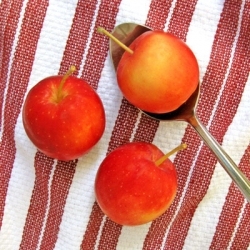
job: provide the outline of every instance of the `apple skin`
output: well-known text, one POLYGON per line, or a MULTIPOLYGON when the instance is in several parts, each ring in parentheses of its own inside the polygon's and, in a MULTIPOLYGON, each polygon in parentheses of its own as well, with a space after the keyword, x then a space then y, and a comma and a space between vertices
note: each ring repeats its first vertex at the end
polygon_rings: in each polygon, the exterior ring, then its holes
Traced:
POLYGON ((102 162, 97 172, 95 182, 95 190, 96 200, 103 212, 113 221, 122 225, 133 226, 147 223, 157 218, 165 212, 171 204, 176 195, 177 189, 177 172, 172 162, 168 159, 158 166, 154 162, 164 155, 161 150, 152 144, 144 142, 135 142, 126 144, 112 151, 102 162))
POLYGON ((28 93, 24 103, 22 115, 24 128, 28 136, 38 150, 50 157, 60 160, 68 161, 78 158, 89 151, 99 140, 104 133, 105 125, 105 111, 101 99, 92 87, 84 80, 73 76, 69 76, 64 84, 61 92, 63 97, 60 101, 57 101, 56 95, 63 76, 51 76, 42 80, 33 87, 28 93))
POLYGON ((199 70, 198 63, 195 56, 189 47, 181 40, 172 34, 161 31, 147 31, 134 40, 129 47, 134 53, 125 52, 120 61, 117 68, 117 81, 120 89, 126 99, 135 106, 144 111, 155 113, 166 113, 175 110, 183 104, 192 94, 198 85, 199 79, 199 70))

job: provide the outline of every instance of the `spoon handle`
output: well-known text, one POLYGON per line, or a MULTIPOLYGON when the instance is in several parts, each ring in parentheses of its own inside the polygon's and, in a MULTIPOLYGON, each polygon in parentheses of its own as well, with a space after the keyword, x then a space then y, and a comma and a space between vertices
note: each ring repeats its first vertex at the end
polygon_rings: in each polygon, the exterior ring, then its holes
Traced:
POLYGON ((234 162, 229 156, 222 148, 219 144, 208 131, 195 115, 194 115, 189 119, 188 120, 189 124, 192 126, 199 135, 214 154, 217 158, 220 163, 228 174, 238 187, 239 189, 247 200, 249 203, 250 201, 250 182, 247 178, 241 171, 234 162))

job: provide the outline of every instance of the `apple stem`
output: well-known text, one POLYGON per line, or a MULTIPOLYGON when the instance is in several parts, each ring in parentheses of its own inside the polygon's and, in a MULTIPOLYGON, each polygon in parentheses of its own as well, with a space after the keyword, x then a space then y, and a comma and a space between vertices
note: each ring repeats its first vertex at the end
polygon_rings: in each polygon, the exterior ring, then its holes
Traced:
POLYGON ((124 44, 110 33, 108 31, 101 27, 98 27, 97 30, 100 34, 103 34, 107 36, 115 42, 120 46, 126 51, 130 53, 131 54, 135 53, 132 51, 134 50, 132 50, 124 44))
POLYGON ((156 161, 155 162, 156 166, 159 166, 160 165, 173 154, 179 151, 187 148, 187 144, 185 143, 181 144, 180 145, 169 152, 161 157, 161 158, 156 161))
POLYGON ((67 79, 70 75, 72 75, 73 72, 76 71, 76 67, 73 65, 72 65, 63 77, 60 83, 58 90, 57 100, 60 101, 63 96, 62 95, 62 90, 65 83, 67 79))

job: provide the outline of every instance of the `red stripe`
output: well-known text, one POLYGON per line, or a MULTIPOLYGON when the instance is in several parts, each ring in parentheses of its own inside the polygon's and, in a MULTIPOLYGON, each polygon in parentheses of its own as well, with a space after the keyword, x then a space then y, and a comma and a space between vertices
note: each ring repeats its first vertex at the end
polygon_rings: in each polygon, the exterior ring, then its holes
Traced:
POLYGON ((11 1, 6 0, 2 0, 4 1, 1 1, 0 10, 0 29, 3 33, 4 32, 6 24, 7 24, 8 17, 10 13, 11 5, 11 1))
POLYGON ((170 22, 168 27, 168 31, 183 40, 186 40, 186 36, 188 32, 188 30, 195 8, 197 1, 180 1, 180 0, 176 2, 176 3, 173 14, 171 17, 170 22))
POLYGON ((20 250, 22 249, 24 250, 28 249, 32 250, 37 248, 38 243, 44 219, 49 196, 48 183, 50 176, 54 160, 50 158, 50 159, 43 154, 38 152, 35 158, 35 174, 36 178, 29 209, 22 237, 22 241, 20 245, 20 250))
MULTIPOLYGON (((221 143, 225 134, 235 115, 248 77, 249 69, 249 61, 246 56, 250 51, 247 51, 245 45, 243 48, 240 44, 247 44, 247 36, 246 29, 243 28, 237 44, 237 48, 234 57, 232 67, 217 109, 210 131, 213 135, 217 131, 217 140, 221 143), (239 64, 239 60, 244 60, 248 61, 245 65, 239 64), (239 72, 239 66, 240 68, 240 79, 235 72, 239 72)), ((213 156, 209 157, 210 153, 207 147, 203 147, 200 153, 193 172, 181 209, 176 220, 169 233, 166 243, 166 247, 169 248, 176 246, 176 235, 179 235, 178 239, 178 243, 181 249, 183 245, 194 213, 196 208, 206 193, 210 183, 215 166, 216 160, 213 156), (191 208, 188 213, 185 213, 184 208, 189 206, 191 203, 191 208), (177 219, 181 216, 181 220, 177 219)), ((233 17, 232 14, 236 12, 235 4, 231 5, 228 5, 228 18, 230 15, 230 23, 235 17, 235 22, 238 22, 239 13, 233 17)), ((225 12, 227 7, 225 4, 225 12)), ((244 25, 248 26, 248 23, 244 25)), ((234 30, 235 34, 236 30, 234 30)))
POLYGON ((205 100, 205 105, 198 105, 198 109, 197 112, 200 116, 204 124, 207 124, 210 118, 211 111, 213 106, 216 101, 218 93, 227 71, 227 67, 229 63, 231 50, 234 40, 237 29, 238 22, 240 9, 242 1, 225 1, 223 12, 220 19, 214 41, 210 58, 210 62, 209 64, 201 85, 201 93, 200 100, 205 100), (209 98, 206 97, 209 96, 209 98))
POLYGON ((97 88, 98 82, 100 78, 102 70, 103 69, 105 60, 108 54, 108 40, 109 40, 106 36, 98 34, 96 31, 98 26, 104 27, 108 30, 113 30, 115 23, 115 19, 121 0, 109 1, 111 0, 102 0, 100 6, 100 10, 99 10, 96 22, 94 29, 93 35, 87 57, 83 69, 82 78, 86 79, 92 86, 95 90, 97 88))
MULTIPOLYGON (((219 219, 213 239, 211 244, 210 249, 224 249, 228 246, 234 231, 239 215, 244 204, 244 199, 242 195, 236 186, 232 183, 229 189, 229 191, 219 219)), ((232 249, 247 249, 250 242, 250 224, 249 220, 250 216, 250 204, 248 203, 243 213, 243 218, 241 219, 239 228, 234 239, 232 249)), ((244 154, 238 167, 250 178, 250 171, 249 167, 250 157, 250 144, 244 154)))
POLYGON ((51 196, 48 217, 40 248, 41 249, 54 249, 56 243, 59 230, 59 226, 60 226, 67 197, 72 181, 75 171, 77 161, 65 162, 59 161, 56 167, 55 174, 54 172, 51 188, 51 196))
POLYGON ((93 205, 92 210, 89 221, 82 243, 80 247, 81 250, 90 249, 94 249, 94 247, 96 243, 98 231, 99 231, 101 223, 104 217, 104 215, 97 203, 95 202, 93 205))
MULTIPOLYGON (((199 103, 199 109, 203 110, 199 112, 202 119, 208 121, 217 95, 218 95, 221 84, 228 65, 225 61, 228 62, 230 55, 230 51, 237 28, 236 25, 230 30, 228 32, 228 22, 234 20, 237 25, 238 16, 238 12, 240 8, 240 4, 238 5, 238 9, 227 4, 224 9, 217 32, 215 41, 213 47, 211 58, 208 68, 202 84, 202 92, 209 96, 213 101, 207 103, 207 99, 202 93, 199 103), (226 47, 228 51, 222 51, 223 55, 220 54, 220 48, 223 48, 226 47), (220 68, 220 72, 212 71, 220 68), (217 81, 218 78, 222 81, 217 81)), ((187 142, 189 146, 187 150, 180 152, 176 157, 174 162, 179 173, 178 188, 177 196, 173 204, 167 212, 158 220, 153 223, 145 241, 145 247, 154 247, 156 243, 160 244, 164 233, 174 215, 181 197, 191 167, 199 146, 199 138, 192 129, 188 127, 184 136, 183 141, 187 142)), ((197 194, 194 194, 194 197, 191 197, 185 201, 185 205, 189 208, 189 212, 183 205, 174 223, 174 225, 180 223, 183 217, 187 216, 191 218, 197 206, 199 199, 195 198, 197 194)), ((203 163, 207 162, 208 158, 214 160, 211 156, 210 152, 203 148, 203 153, 201 152, 203 163)), ((176 247, 176 235, 173 234, 173 236, 166 245, 168 248, 171 243, 176 247)), ((183 239, 185 239, 188 228, 185 226, 182 239, 178 240, 181 246, 183 245, 183 239)), ((202 173, 207 171, 205 166, 203 170, 197 162, 198 173, 202 173)), ((199 190, 202 179, 196 179, 196 182, 199 181, 199 190)), ((177 230, 181 228, 175 227, 177 230)), ((180 235, 183 234, 179 232, 180 235)), ((204 191, 206 191, 205 187, 204 191)))
POLYGON ((88 39, 90 33, 90 29, 92 24, 93 18, 98 1, 97 0, 93 1, 78 1, 78 2, 73 20, 72 26, 70 32, 65 49, 59 72, 59 74, 65 73, 68 69, 70 65, 75 65, 79 69, 81 64, 82 58, 88 39), (80 35, 78 34, 80 30, 80 35))
MULTIPOLYGON (((12 170, 16 151, 14 137, 14 130, 18 116, 21 112, 21 108, 29 79, 38 40, 47 7, 47 0, 43 5, 40 0, 39 2, 33 1, 28 3, 25 14, 19 39, 12 66, 11 72, 8 91, 6 99, 4 114, 3 135, 0 147, 1 175, 1 190, 0 225, 2 222, 6 195, 11 172, 12 170), (34 25, 33 14, 35 8, 40 14, 36 20, 36 25, 34 25), (27 53, 27 46, 29 49, 29 53, 27 53), (23 62, 25 57, 25 63, 23 62), (16 84, 17 80, 19 84, 16 84)), ((12 22, 13 25, 16 25, 12 22)))
POLYGON ((249 220, 250 216, 250 205, 248 202, 247 204, 243 214, 243 217, 240 224, 239 229, 238 229, 233 242, 232 245, 231 249, 246 249, 249 247, 250 243, 250 224, 249 220))
POLYGON ((2 122, 3 116, 2 111, 4 99, 4 92, 6 87, 7 81, 8 67, 10 62, 11 52, 15 36, 16 28, 17 30, 18 21, 23 2, 24 1, 15 1, 15 2, 11 4, 10 1, 3 1, 1 4, 0 16, 1 20, 0 23, 1 27, 0 46, 0 59, 1 71, 0 75, 1 79, 0 90, 0 127, 2 126, 2 122))
POLYGON ((139 112, 139 110, 133 106, 125 99, 123 99, 120 108, 119 112, 114 129, 113 129, 111 138, 109 143, 108 152, 106 153, 109 153, 116 148, 124 144, 129 142, 134 128, 135 123, 136 123, 139 112))
POLYGON ((152 0, 150 6, 150 10, 147 17, 146 24, 149 27, 153 29, 158 29, 163 30, 165 27, 166 19, 169 14, 169 13, 173 0, 169 0, 162 1, 152 0))
POLYGON ((151 118, 144 114, 142 114, 141 118, 135 133, 133 141, 141 141, 152 142, 153 140, 159 124, 159 121, 151 118))
MULTIPOLYGON (((233 234, 234 229, 237 222, 240 211, 244 201, 243 197, 239 193, 238 189, 234 186, 230 186, 229 193, 230 195, 227 196, 226 199, 223 209, 223 210, 220 216, 219 223, 217 224, 216 231, 209 249, 227 249, 227 247, 233 234)), ((248 219, 248 225, 249 223, 249 217, 248 219)), ((245 249, 243 248, 237 248, 240 249, 245 249)), ((242 237, 244 234, 243 232, 242 237)))

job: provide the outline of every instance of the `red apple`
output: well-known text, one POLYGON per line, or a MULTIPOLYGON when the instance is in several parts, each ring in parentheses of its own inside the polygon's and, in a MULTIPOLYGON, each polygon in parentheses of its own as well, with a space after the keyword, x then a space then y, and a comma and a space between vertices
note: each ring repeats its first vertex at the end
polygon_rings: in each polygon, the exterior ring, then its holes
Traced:
POLYGON ((159 163, 159 159, 162 159, 163 154, 162 151, 152 144, 144 142, 136 142, 126 144, 112 151, 102 162, 97 172, 95 182, 95 193, 97 202, 104 213, 113 221, 119 224, 132 226, 146 223, 155 219, 164 213, 168 208, 175 197, 177 189, 177 175, 176 170, 172 162, 168 159, 164 159, 163 163, 159 163))
POLYGON ((181 40, 172 34, 161 31, 147 31, 134 40, 129 47, 133 53, 125 51, 117 67, 117 78, 118 84, 125 98, 131 103, 142 110, 153 113, 166 113, 175 110, 185 102, 197 88, 199 80, 199 67, 195 56, 189 47, 181 40))
POLYGON ((29 138, 38 149, 46 155, 53 158, 66 161, 78 158, 90 150, 99 140, 103 134, 105 127, 105 114, 103 105, 101 99, 92 87, 84 80, 70 75, 75 70, 73 66, 70 71, 64 76, 51 76, 42 80, 33 87, 28 93, 24 103, 22 116, 24 128, 29 138))

